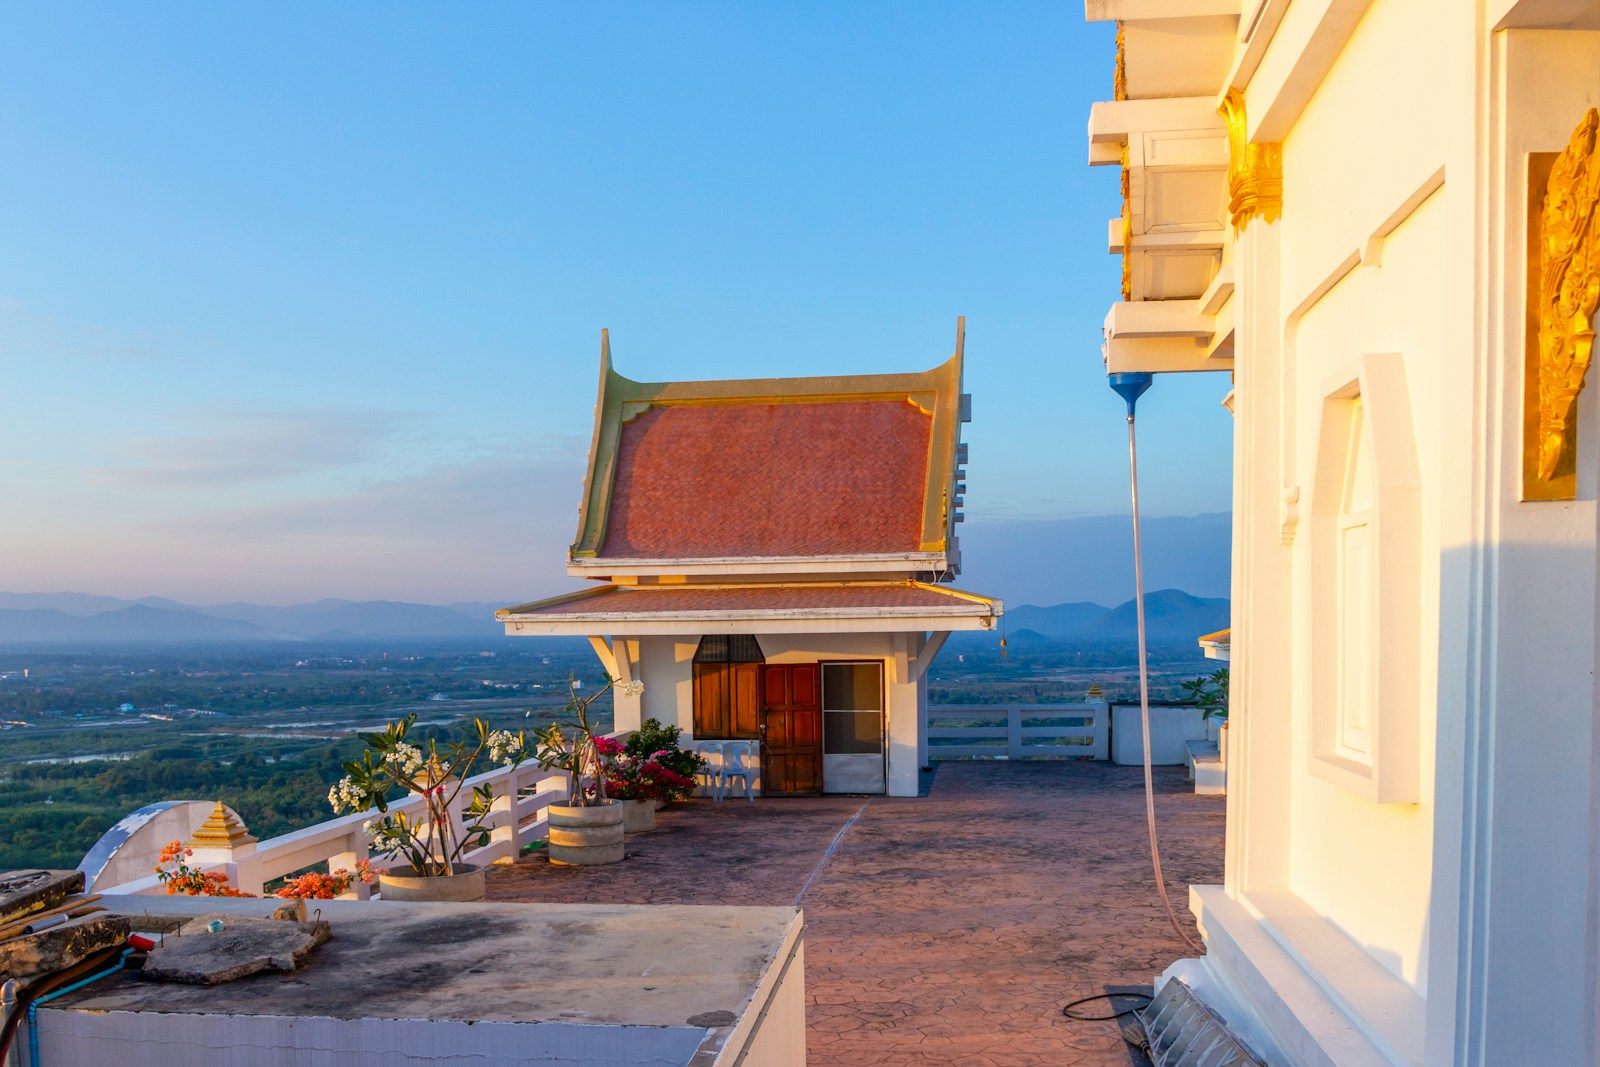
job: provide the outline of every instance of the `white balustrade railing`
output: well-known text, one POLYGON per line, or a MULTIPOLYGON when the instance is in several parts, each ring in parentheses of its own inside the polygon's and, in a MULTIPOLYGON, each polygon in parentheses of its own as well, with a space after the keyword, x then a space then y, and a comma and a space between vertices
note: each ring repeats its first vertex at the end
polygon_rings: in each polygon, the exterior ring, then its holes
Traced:
POLYGON ((1110 757, 1110 714, 1106 702, 1066 704, 940 705, 928 707, 928 757, 979 757, 1017 759, 1032 757, 1085 757, 1104 761, 1110 757))
MULTIPOLYGON (((362 824, 379 816, 375 809, 336 818, 260 842, 232 849, 194 848, 190 866, 226 874, 232 887, 259 896, 266 884, 324 862, 330 870, 354 870, 358 862, 369 857, 368 838, 362 824)), ((451 809, 459 825, 475 787, 486 786, 492 793, 491 811, 481 824, 491 832, 486 845, 464 852, 465 861, 479 865, 515 861, 525 843, 547 836, 547 806, 567 799, 569 777, 565 771, 543 769, 532 761, 517 767, 503 767, 468 778, 451 809)), ((163 894, 166 889, 155 874, 115 885, 94 884, 93 891, 104 894, 163 894)), ((426 812, 424 797, 414 793, 389 805, 390 812, 402 812, 410 819, 424 819, 426 812)), ((357 882, 351 895, 365 899, 368 887, 357 882)))

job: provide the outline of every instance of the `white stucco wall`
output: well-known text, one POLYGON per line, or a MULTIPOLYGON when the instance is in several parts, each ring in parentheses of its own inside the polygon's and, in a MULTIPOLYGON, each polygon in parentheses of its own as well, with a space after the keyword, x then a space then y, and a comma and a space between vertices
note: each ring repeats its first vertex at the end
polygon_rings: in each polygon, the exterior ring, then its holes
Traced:
MULTIPOLYGON (((1420 569, 1418 659, 1406 694, 1386 693, 1379 714, 1411 717, 1419 751, 1417 803, 1375 803, 1310 771, 1314 684, 1311 660, 1327 649, 1311 625, 1312 612, 1333 612, 1333 604, 1319 603, 1311 584, 1319 561, 1309 524, 1316 521, 1312 469, 1319 459, 1317 431, 1326 389, 1359 373, 1358 359, 1365 353, 1398 352, 1404 364, 1419 467, 1436 472, 1443 458, 1437 406, 1429 403, 1429 382, 1447 372, 1453 329, 1445 306, 1429 297, 1437 284, 1435 256, 1452 245, 1451 219, 1461 215, 1445 189, 1424 204, 1385 241, 1382 270, 1356 269, 1301 318, 1291 359, 1301 382, 1295 405, 1298 467, 1308 527, 1294 544, 1296 638, 1293 707, 1295 730, 1291 800, 1290 890, 1341 927, 1399 977, 1424 991, 1428 901, 1431 883, 1435 715, 1438 665, 1438 571, 1436 562, 1420 569)), ((1421 523, 1384 533, 1420 542, 1419 559, 1438 560, 1437 479, 1428 479, 1422 490, 1421 523)), ((1396 518, 1381 511, 1376 522, 1393 524, 1396 518)))

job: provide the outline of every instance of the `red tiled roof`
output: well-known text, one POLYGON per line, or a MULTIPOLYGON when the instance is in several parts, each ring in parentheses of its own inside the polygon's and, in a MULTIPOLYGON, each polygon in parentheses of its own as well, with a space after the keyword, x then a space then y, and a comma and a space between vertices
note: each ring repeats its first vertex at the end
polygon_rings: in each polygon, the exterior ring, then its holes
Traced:
POLYGON ((508 609, 512 615, 552 617, 624 612, 633 615, 676 615, 691 612, 772 612, 792 610, 884 610, 968 609, 967 613, 981 615, 993 611, 988 601, 919 585, 854 584, 838 586, 793 586, 687 587, 630 589, 614 587, 594 594, 544 601, 508 609))
POLYGON ((763 402, 655 406, 623 426, 600 557, 631 559, 816 556, 919 552, 932 417, 905 399, 779 403, 763 402))

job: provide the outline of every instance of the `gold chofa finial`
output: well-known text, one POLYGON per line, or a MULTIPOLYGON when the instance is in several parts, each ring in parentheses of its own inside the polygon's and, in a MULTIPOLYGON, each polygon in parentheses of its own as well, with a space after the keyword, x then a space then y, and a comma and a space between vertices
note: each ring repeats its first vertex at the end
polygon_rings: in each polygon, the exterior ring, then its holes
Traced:
POLYGON ((1242 232, 1253 218, 1259 217, 1270 224, 1281 216, 1283 186, 1282 169, 1282 145, 1278 143, 1253 143, 1249 141, 1244 97, 1237 89, 1230 89, 1219 111, 1226 117, 1229 142, 1229 165, 1228 169, 1229 207, 1232 223, 1236 232, 1242 232))
POLYGON ((249 834, 236 814, 218 801, 206 820, 187 843, 190 847, 232 849, 244 844, 257 842, 257 838, 249 834))
POLYGON ((1600 245, 1595 236, 1593 222, 1600 196, 1600 161, 1595 158, 1597 129, 1600 125, 1600 112, 1590 107, 1552 166, 1542 199, 1538 302, 1538 370, 1537 479, 1546 482, 1556 479, 1571 453, 1576 433, 1574 406, 1591 360, 1595 337, 1593 318, 1600 295, 1600 245))

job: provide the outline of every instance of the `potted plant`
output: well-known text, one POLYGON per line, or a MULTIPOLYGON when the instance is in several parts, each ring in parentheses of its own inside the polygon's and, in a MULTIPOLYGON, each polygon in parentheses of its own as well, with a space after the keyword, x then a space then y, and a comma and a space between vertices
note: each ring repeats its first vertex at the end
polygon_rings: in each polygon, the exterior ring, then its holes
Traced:
POLYGON ((485 721, 473 720, 472 732, 465 740, 444 744, 431 739, 421 748, 406 740, 417 716, 413 714, 379 732, 359 735, 367 747, 359 760, 343 764, 348 774, 329 791, 329 801, 335 813, 375 809, 379 817, 363 824, 371 839, 370 850, 382 856, 402 858, 405 864, 379 873, 380 892, 385 900, 477 901, 484 897, 485 875, 479 867, 463 862, 465 851, 487 845, 491 832, 485 824, 494 798, 488 786, 475 786, 467 803, 457 804, 462 791, 482 756, 514 767, 529 757, 522 732, 491 731, 485 721), (422 796, 425 810, 417 819, 388 807, 401 791, 422 796))
MULTIPOLYGON (((622 802, 609 795, 602 754, 589 717, 590 706, 619 682, 608 677, 605 684, 587 696, 581 695, 578 680, 569 676, 569 698, 565 710, 571 718, 551 724, 536 732, 538 762, 542 768, 566 770, 569 783, 567 804, 547 807, 549 828, 547 852, 551 863, 577 865, 594 865, 618 862, 624 857, 622 802)), ((624 688, 625 695, 637 696, 643 692, 643 684, 635 680, 624 688)))
POLYGON ((657 806, 694 790, 694 779, 684 777, 666 765, 667 749, 640 754, 632 751, 632 738, 627 745, 615 738, 601 737, 596 740, 608 795, 622 801, 624 833, 646 832, 654 829, 657 806))
POLYGON ((643 720, 638 730, 627 737, 625 753, 637 760, 653 762, 676 778, 655 797, 655 805, 658 809, 693 795, 697 776, 705 770, 707 762, 700 754, 680 748, 681 729, 676 726, 664 726, 656 717, 643 720))

